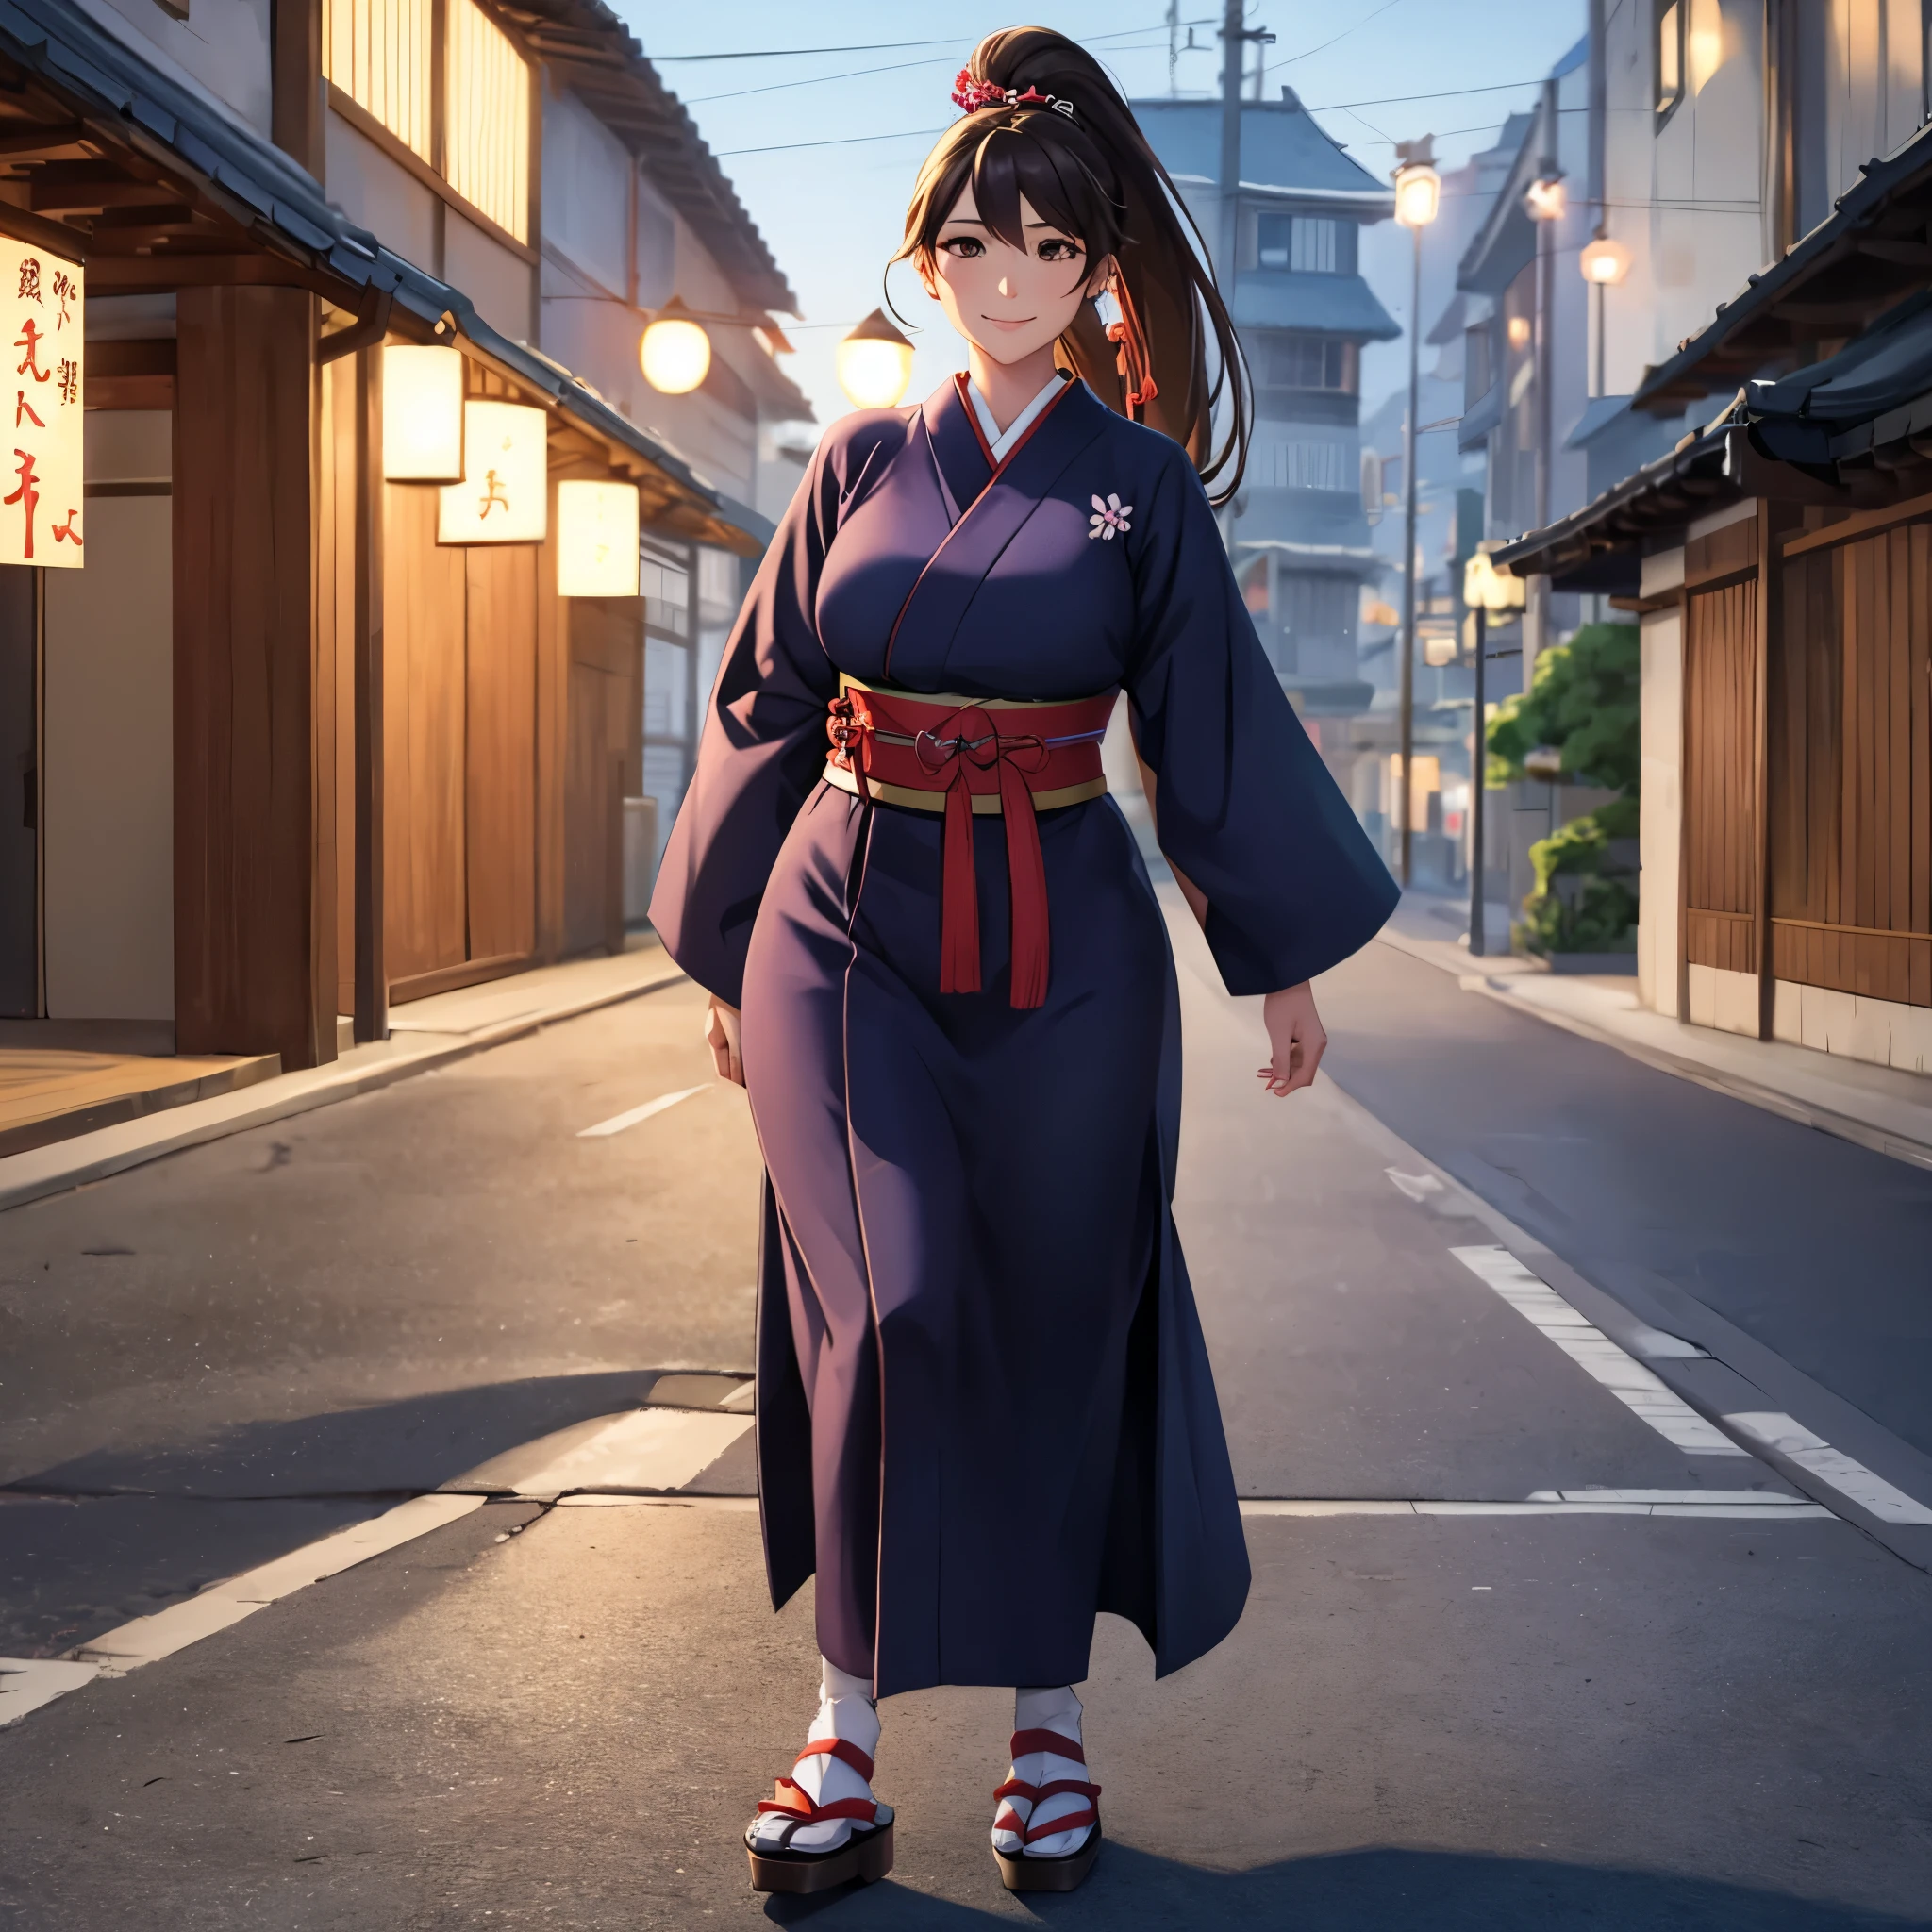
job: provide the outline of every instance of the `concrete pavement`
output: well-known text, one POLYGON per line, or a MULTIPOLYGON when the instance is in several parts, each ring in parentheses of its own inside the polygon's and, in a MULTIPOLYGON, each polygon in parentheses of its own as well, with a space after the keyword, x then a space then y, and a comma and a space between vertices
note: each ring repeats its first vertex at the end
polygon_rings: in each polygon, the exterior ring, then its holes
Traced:
MULTIPOLYGON (((116 1681, 95 1681, 0 1732, 0 1924, 86 1929, 132 1918, 201 1926, 673 1925, 833 1916, 855 1924, 943 1928, 1037 1917, 1099 1926, 1682 1926, 1789 1930, 1932 1924, 1932 1775, 1925 1759, 1932 1579, 1874 1539, 1850 1504, 1828 1517, 1659 1379, 1731 1369, 1564 1274, 1559 1237, 1617 1223, 1615 1193, 1591 1219, 1580 1158, 1541 1267, 1574 1300, 1469 1264, 1514 1237, 1453 1145, 1405 1147, 1385 1122, 1417 1103, 1374 1047, 1407 1039, 1422 1088, 1455 1022, 1375 972, 1324 991, 1343 1084, 1382 1078, 1377 1120, 1334 1087, 1279 1105, 1255 1090, 1258 1021, 1211 985, 1196 935, 1177 927, 1191 1065, 1179 1209, 1244 1493, 1257 1587, 1241 1628, 1212 1657, 1158 1686, 1138 1635, 1103 1619, 1088 1687, 1089 1738, 1112 1843, 1084 1892, 1026 1907, 1000 1890, 984 1839, 1008 1711, 1000 1691, 945 1690, 888 1703, 879 1787, 901 1807, 899 1867, 888 1885, 808 1909, 752 1898, 735 1834, 799 1741, 813 1671, 808 1602, 764 1607, 752 1503, 730 1495, 495 1501, 116 1681)), ((540 1435, 666 1391, 729 1400, 733 1383, 658 1385, 658 1369, 745 1365, 756 1154, 737 1098, 711 1091, 599 1143, 581 1129, 698 1079, 694 994, 673 989, 369 1099, 209 1147, 0 1221, 0 1280, 56 1279, 30 1341, 59 1399, 7 1403, 8 1461, 19 1484, 145 1487, 155 1498, 0 1504, 0 1554, 24 1510, 133 1507, 183 1512, 380 1507, 540 1435)), ((179 1579, 135 1536, 113 1606, 78 1579, 68 1595, 99 1628, 179 1579)), ((253 1546, 208 1544, 205 1563, 259 1561, 313 1529, 269 1518, 253 1546)), ((1690 1188, 1663 1196, 1680 1240, 1696 1237, 1690 1188)), ((744 1490, 728 1452, 694 1487, 744 1490)), ((550 1453, 502 1472, 548 1488, 550 1453)))

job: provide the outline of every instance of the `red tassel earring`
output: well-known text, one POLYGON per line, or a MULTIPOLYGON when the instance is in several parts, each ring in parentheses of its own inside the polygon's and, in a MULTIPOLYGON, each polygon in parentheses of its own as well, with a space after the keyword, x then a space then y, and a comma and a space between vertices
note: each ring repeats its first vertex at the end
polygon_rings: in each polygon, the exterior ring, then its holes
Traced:
POLYGON ((1151 372, 1151 361, 1143 329, 1123 276, 1116 275, 1108 285, 1119 308, 1121 319, 1108 326, 1107 337, 1118 346, 1117 371, 1124 384, 1126 411, 1130 421, 1143 421, 1144 407, 1158 396, 1158 391, 1151 372))

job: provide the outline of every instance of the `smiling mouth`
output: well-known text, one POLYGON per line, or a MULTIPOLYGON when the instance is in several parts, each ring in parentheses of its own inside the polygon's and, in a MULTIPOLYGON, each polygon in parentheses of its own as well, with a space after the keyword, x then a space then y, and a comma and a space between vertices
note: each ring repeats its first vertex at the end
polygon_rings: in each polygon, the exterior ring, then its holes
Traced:
POLYGON ((1038 319, 1037 317, 1010 318, 1002 318, 983 315, 981 319, 997 328, 1011 330, 1029 325, 1038 319))

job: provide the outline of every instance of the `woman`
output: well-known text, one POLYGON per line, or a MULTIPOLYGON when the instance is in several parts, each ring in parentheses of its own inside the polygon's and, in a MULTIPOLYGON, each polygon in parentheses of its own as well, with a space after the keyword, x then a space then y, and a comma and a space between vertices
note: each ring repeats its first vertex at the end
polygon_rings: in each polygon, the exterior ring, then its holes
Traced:
POLYGON ((695 773, 666 855, 651 914, 672 955, 711 995, 708 1033, 721 1073, 746 1085, 767 1168, 758 1328, 758 1451, 765 1554, 775 1606, 814 1575, 823 1698, 797 1764, 745 1833, 758 1889, 811 1891, 891 1868, 892 1812, 871 1792, 878 1697, 942 1683, 1021 1686, 992 1842, 1008 1888, 1071 1890, 1091 1866, 1102 1834, 1072 1685, 1085 1675, 1096 1611, 1130 1617, 1167 1674, 1212 1648, 1239 1619, 1250 1576, 1213 1384, 1171 1212, 1181 1071, 1176 985, 1161 914, 1124 819, 1105 793, 1097 741, 1124 689, 1161 843, 1233 994, 1263 994, 1274 1094, 1308 1085, 1325 1043, 1307 982, 1369 940, 1393 906, 1394 888, 1291 711, 1237 591, 1203 479, 1233 492, 1246 451, 1241 352, 1166 175, 1097 62, 1058 33, 1021 27, 985 40, 954 95, 966 111, 922 170, 900 250, 967 344, 969 368, 916 408, 858 413, 827 431, 752 588, 713 691, 695 773), (1231 426, 1216 446, 1210 412, 1224 391, 1231 426))

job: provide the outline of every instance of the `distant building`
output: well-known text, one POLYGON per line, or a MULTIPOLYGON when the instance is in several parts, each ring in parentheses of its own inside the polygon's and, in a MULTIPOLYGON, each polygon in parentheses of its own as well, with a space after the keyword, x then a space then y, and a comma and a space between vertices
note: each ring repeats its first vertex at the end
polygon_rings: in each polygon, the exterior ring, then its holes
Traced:
MULTIPOLYGON (((1255 436, 1246 478, 1231 508, 1230 549, 1249 608, 1277 673, 1320 742, 1323 722, 1364 713, 1373 694, 1359 666, 1357 631, 1363 586, 1381 575, 1364 506, 1359 423, 1361 349, 1365 342, 1395 339, 1401 331, 1357 271, 1359 229, 1392 215, 1392 192, 1343 152, 1285 87, 1279 100, 1242 103, 1236 261, 1215 264, 1256 383, 1255 436)), ((1134 103, 1136 115, 1211 246, 1219 248, 1221 104, 1218 100, 1151 99, 1134 103)))

